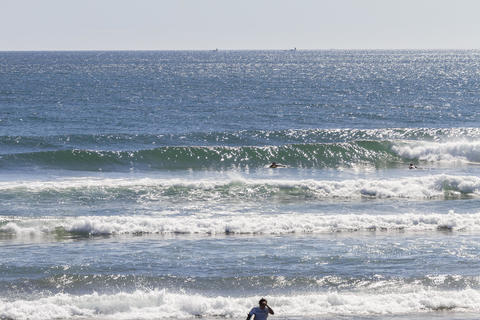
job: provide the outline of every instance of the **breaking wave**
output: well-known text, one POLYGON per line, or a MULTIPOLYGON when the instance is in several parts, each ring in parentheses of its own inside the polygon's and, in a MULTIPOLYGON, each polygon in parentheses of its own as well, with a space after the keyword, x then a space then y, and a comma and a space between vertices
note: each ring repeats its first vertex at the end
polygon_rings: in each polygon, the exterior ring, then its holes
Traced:
POLYGON ((390 142, 359 141, 357 142, 330 144, 307 144, 272 146, 244 146, 238 147, 216 146, 179 146, 161 147, 153 149, 136 151, 63 150, 34 152, 4 155, 0 159, 0 165, 4 167, 13 166, 36 166, 74 170, 96 171, 101 170, 141 169, 150 170, 173 169, 213 169, 237 167, 263 167, 274 160, 290 166, 301 167, 326 167, 349 166, 356 164, 362 164, 376 166, 383 166, 402 161, 390 149, 390 142))
POLYGON ((242 215, 225 213, 216 217, 209 214, 175 215, 141 216, 89 216, 58 218, 50 217, 36 218, 4 217, 0 219, 0 234, 4 236, 30 237, 54 235, 58 236, 77 235, 90 236, 94 235, 149 234, 173 235, 178 234, 216 235, 267 234, 316 234, 338 232, 376 231, 411 231, 418 232, 441 231, 463 231, 476 232, 480 231, 480 213, 465 213, 459 214, 452 211, 447 214, 421 214, 415 213, 374 215, 366 214, 346 214, 336 215, 287 213, 273 214, 248 214, 242 215))
POLYGON ((480 178, 473 176, 461 176, 441 174, 426 176, 412 176, 393 179, 314 180, 249 179, 241 177, 228 177, 217 179, 186 179, 174 178, 170 179, 142 178, 68 178, 44 181, 30 181, 0 182, 0 199, 20 198, 25 199, 40 196, 44 199, 66 199, 107 200, 123 199, 142 202, 173 199, 180 200, 205 201, 220 200, 265 200, 269 201, 290 200, 333 200, 392 199, 411 199, 415 200, 430 199, 459 199, 469 197, 475 197, 480 195, 480 178))
POLYGON ((191 133, 183 135, 88 135, 33 137, 0 136, 0 144, 2 151, 0 158, 0 167, 6 168, 27 166, 91 171, 104 170, 125 170, 134 169, 151 170, 174 169, 218 169, 236 167, 261 168, 273 161, 280 162, 291 167, 324 168, 350 167, 360 165, 379 167, 392 167, 403 165, 409 161, 415 161, 446 164, 480 162, 480 130, 473 128, 456 128, 452 129, 372 129, 368 130, 348 129, 325 130, 320 129, 272 131, 248 131, 213 133, 191 133))
MULTIPOLYGON (((111 294, 97 294, 74 295, 61 293, 55 295, 31 299, 19 299, 15 301, 0 300, 0 318, 5 319, 64 319, 68 318, 109 319, 161 319, 230 318, 244 317, 259 297, 253 296, 243 297, 209 296, 201 294, 180 293, 157 289, 155 290, 139 290, 132 292, 123 292, 111 294)), ((308 318, 337 315, 342 316, 404 315, 442 311, 452 311, 456 313, 472 313, 480 311, 480 291, 473 289, 453 290, 431 290, 415 286, 404 286, 389 292, 376 291, 326 292, 268 296, 269 303, 281 318, 297 317, 308 318)))

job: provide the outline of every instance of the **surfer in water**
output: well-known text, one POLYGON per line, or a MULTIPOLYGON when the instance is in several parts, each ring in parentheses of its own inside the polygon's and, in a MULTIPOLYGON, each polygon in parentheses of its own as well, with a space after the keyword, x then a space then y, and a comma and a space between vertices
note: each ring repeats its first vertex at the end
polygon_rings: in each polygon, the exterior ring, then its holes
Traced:
POLYGON ((268 306, 267 301, 266 299, 262 298, 259 301, 259 307, 256 307, 252 308, 248 315, 246 320, 250 320, 253 314, 255 316, 253 320, 266 320, 269 314, 274 314, 274 313, 273 309, 268 306))
POLYGON ((409 164, 409 169, 417 169, 417 167, 412 163, 409 164))
POLYGON ((268 167, 271 168, 275 168, 286 167, 285 165, 277 164, 276 162, 272 162, 272 164, 268 167))

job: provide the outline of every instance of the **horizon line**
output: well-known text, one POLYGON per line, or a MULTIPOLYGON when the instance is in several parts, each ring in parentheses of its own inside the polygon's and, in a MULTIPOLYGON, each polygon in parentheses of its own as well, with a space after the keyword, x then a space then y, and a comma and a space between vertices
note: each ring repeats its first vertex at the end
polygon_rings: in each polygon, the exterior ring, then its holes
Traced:
POLYGON ((0 52, 125 52, 129 51, 150 52, 164 52, 171 51, 169 52, 182 51, 214 52, 249 51, 478 51, 480 48, 323 48, 315 49, 292 47, 294 48, 272 49, 273 48, 267 49, 224 49, 220 48, 204 49, 0 49, 0 52))

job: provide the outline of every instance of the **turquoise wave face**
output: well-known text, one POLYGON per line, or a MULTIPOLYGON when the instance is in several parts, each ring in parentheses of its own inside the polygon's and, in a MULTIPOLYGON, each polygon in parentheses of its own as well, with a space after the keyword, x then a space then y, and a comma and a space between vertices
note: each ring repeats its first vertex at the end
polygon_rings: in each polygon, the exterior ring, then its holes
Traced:
POLYGON ((37 168, 91 171, 162 170, 205 169, 263 168, 274 162, 293 168, 351 168, 356 167, 391 168, 404 167, 413 161, 417 164, 440 165, 478 164, 480 160, 480 143, 476 141, 460 140, 443 142, 425 141, 359 141, 339 143, 296 144, 275 146, 243 146, 239 147, 219 146, 168 146, 144 150, 128 151, 66 150, 57 150, 9 154, 0 157, 0 169, 32 167, 37 168))
POLYGON ((480 162, 480 149, 477 142, 480 135, 480 129, 474 128, 430 129, 426 128, 406 129, 332 129, 285 130, 275 131, 264 130, 178 134, 163 134, 147 135, 117 134, 42 136, 0 136, 0 168, 25 167, 35 167, 93 171, 104 170, 127 170, 132 169, 151 170, 174 169, 223 169, 239 167, 261 168, 274 161, 291 167, 312 168, 329 168, 361 166, 384 168, 403 166, 410 161, 424 161, 428 162, 455 161, 480 162))
POLYGON ((170 134, 146 135, 113 134, 109 135, 73 135, 40 137, 32 136, 0 136, 0 144, 3 153, 0 157, 0 168, 27 167, 35 167, 93 171, 104 170, 128 170, 199 169, 262 168, 272 162, 281 163, 289 167, 312 168, 331 168, 361 166, 384 168, 403 166, 410 161, 421 161, 434 162, 457 161, 476 162, 480 161, 480 149, 477 142, 480 132, 475 128, 431 129, 375 129, 369 130, 347 129, 330 130, 324 129, 267 131, 251 131, 196 133, 181 135, 170 134))
POLYGON ((274 161, 290 167, 317 168, 325 168, 343 166, 347 167, 355 165, 368 165, 376 167, 389 167, 405 162, 391 150, 391 142, 373 141, 358 141, 358 142, 323 144, 299 144, 278 146, 210 147, 191 146, 165 147, 136 151, 104 151, 82 150, 57 150, 4 155, 0 160, 0 165, 4 167, 31 166, 77 170, 93 171, 104 170, 126 170, 134 168, 148 170, 177 169, 217 169, 239 167, 247 167, 258 168, 267 166, 274 161))

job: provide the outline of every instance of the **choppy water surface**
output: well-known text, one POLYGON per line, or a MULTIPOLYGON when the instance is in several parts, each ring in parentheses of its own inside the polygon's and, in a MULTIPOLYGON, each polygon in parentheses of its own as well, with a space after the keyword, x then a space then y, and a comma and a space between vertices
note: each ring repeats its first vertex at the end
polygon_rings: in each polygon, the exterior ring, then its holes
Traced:
POLYGON ((2 52, 0 60, 0 319, 146 319, 243 318, 260 297, 266 297, 280 319, 474 319, 480 308, 480 114, 480 56, 478 51, 233 51, 221 52, 2 52), (286 168, 268 169, 273 160, 286 168))

